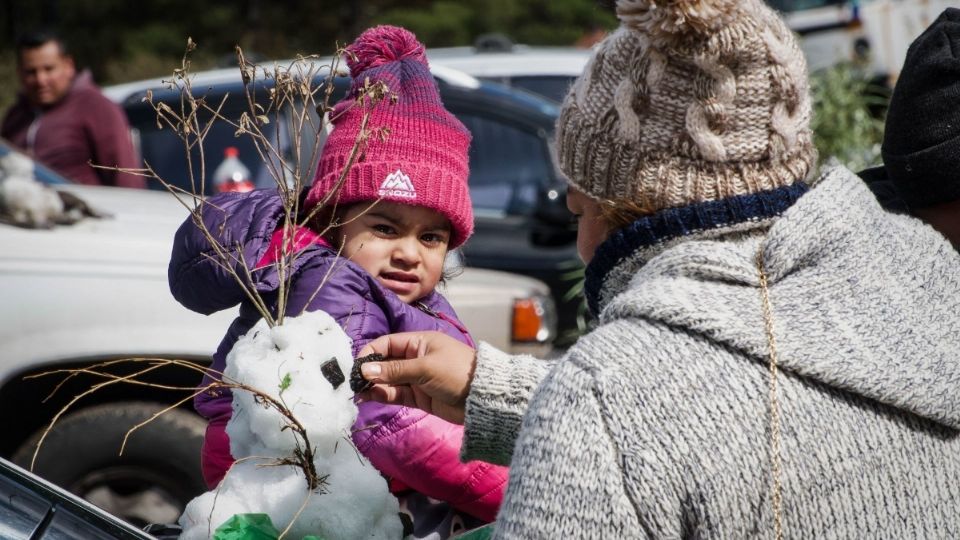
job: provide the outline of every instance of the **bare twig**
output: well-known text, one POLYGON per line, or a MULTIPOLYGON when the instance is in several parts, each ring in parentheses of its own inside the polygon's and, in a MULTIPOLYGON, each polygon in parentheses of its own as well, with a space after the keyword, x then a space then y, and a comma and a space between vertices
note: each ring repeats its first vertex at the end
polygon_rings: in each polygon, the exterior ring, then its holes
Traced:
MULTIPOLYGON (((201 255, 237 283, 247 301, 271 327, 282 324, 289 306, 291 273, 301 252, 298 231, 309 226, 324 237, 337 225, 337 196, 350 171, 363 154, 371 138, 382 141, 390 132, 384 127, 369 126, 373 110, 386 99, 393 104, 397 98, 383 82, 363 81, 352 100, 335 111, 331 105, 343 49, 338 49, 329 65, 322 65, 317 55, 299 56, 286 65, 275 65, 269 70, 248 61, 241 48, 236 49, 246 108, 239 118, 229 118, 224 112, 228 95, 213 103, 194 92, 190 58, 197 44, 189 37, 180 65, 165 84, 179 94, 179 104, 171 106, 148 92, 144 100, 155 111, 157 129, 170 129, 182 143, 189 189, 183 188, 162 177, 148 162, 141 168, 97 167, 155 179, 187 210, 194 225, 210 246, 201 255), (278 254, 271 263, 279 281, 276 298, 269 301, 258 291, 256 279, 267 269, 256 260, 248 261, 243 245, 225 237, 226 222, 212 223, 210 211, 224 212, 204 198, 207 190, 206 140, 217 123, 232 127, 236 136, 248 138, 283 202, 277 228, 283 231, 278 254), (300 207, 303 190, 311 184, 323 141, 317 134, 342 114, 360 108, 360 126, 344 168, 338 172, 335 183, 307 213, 300 207), (320 224, 321 210, 329 222, 320 224)), ((185 396, 127 430, 120 448, 122 454, 132 433, 204 392, 231 391, 251 392, 257 402, 278 412, 284 420, 281 429, 290 429, 294 436, 293 455, 270 459, 266 466, 294 466, 303 470, 310 493, 324 493, 327 477, 318 474, 314 464, 315 451, 306 430, 283 399, 226 377, 223 373, 184 360, 152 358, 110 360, 83 368, 54 370, 37 376, 62 375, 50 396, 62 390, 67 382, 81 375, 96 377, 97 382, 68 401, 45 428, 31 461, 32 469, 42 444, 59 419, 81 399, 108 386, 122 384, 185 392, 185 396), (170 366, 208 375, 212 381, 201 387, 158 384, 145 379, 152 371, 170 366), (109 371, 125 361, 135 366, 132 374, 118 375, 109 371)), ((306 303, 311 304, 338 264, 333 263, 306 303)), ((309 494, 290 525, 305 509, 309 494)), ((290 532, 289 525, 280 536, 290 532)), ((376 204, 375 200, 364 213, 376 204)))
POLYGON ((189 391, 188 396, 154 414, 148 419, 130 428, 126 433, 120 449, 121 455, 131 434, 165 413, 185 403, 200 394, 221 389, 250 392, 256 401, 278 412, 284 419, 285 423, 280 430, 289 429, 294 434, 295 446, 293 456, 275 459, 274 465, 294 465, 304 472, 310 491, 322 490, 327 478, 318 474, 314 462, 314 447, 310 442, 306 429, 282 400, 251 386, 225 377, 222 373, 184 360, 156 358, 136 358, 102 362, 90 367, 54 370, 30 376, 34 378, 56 375, 65 375, 64 380, 55 388, 60 389, 65 381, 82 374, 90 374, 105 380, 74 396, 54 417, 45 429, 38 444, 31 461, 32 470, 41 446, 59 419, 65 414, 82 398, 110 385, 121 383, 164 389, 189 391), (218 379, 202 387, 178 387, 147 382, 137 378, 166 366, 177 366, 204 373, 219 375, 218 379), (147 363, 146 367, 127 375, 120 376, 104 370, 122 363, 147 363))

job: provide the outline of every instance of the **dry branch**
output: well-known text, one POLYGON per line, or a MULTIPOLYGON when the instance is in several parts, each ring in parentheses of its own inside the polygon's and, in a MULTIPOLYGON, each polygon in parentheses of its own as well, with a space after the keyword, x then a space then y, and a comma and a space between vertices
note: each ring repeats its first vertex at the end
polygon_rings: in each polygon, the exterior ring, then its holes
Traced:
MULTIPOLYGON (((135 174, 158 181, 188 211, 193 222, 211 246, 205 257, 233 278, 253 306, 271 327, 282 324, 288 305, 290 272, 300 253, 294 246, 297 229, 311 226, 323 235, 338 225, 335 220, 337 194, 371 137, 382 141, 389 133, 388 129, 368 126, 373 109, 385 99, 394 104, 397 98, 384 83, 365 80, 356 98, 338 114, 357 107, 362 108, 361 126, 346 163, 335 184, 316 207, 305 213, 300 207, 300 193, 313 181, 313 170, 319 158, 322 139, 314 135, 310 147, 304 151, 304 136, 322 132, 331 120, 334 82, 344 50, 339 47, 330 64, 323 64, 316 55, 299 56, 287 64, 268 69, 249 62, 239 46, 236 50, 246 109, 236 121, 222 114, 229 95, 214 104, 194 91, 190 57, 197 44, 189 37, 180 65, 164 83, 168 88, 179 92, 179 106, 172 107, 147 92, 144 100, 154 110, 158 129, 170 129, 180 140, 185 154, 190 191, 177 186, 161 176, 148 162, 143 168, 95 167, 135 174), (264 269, 249 265, 241 246, 222 243, 220 230, 211 231, 202 217, 210 204, 204 196, 206 191, 205 140, 217 122, 232 126, 237 137, 249 137, 283 201, 281 254, 273 264, 278 275, 279 289, 274 305, 265 300, 256 288, 255 273, 264 269), (280 146, 282 128, 291 136, 289 154, 280 146), (331 204, 328 223, 319 223, 318 215, 331 204), (257 90, 268 85, 266 102, 258 98, 257 90), (199 156, 199 176, 194 172, 195 151, 199 156)), ((86 368, 53 370, 32 377, 64 375, 51 394, 61 390, 66 382, 82 374, 102 379, 71 399, 53 418, 41 436, 31 463, 32 469, 42 444, 59 419, 81 399, 110 385, 127 384, 187 392, 186 396, 127 431, 120 449, 121 455, 131 434, 161 415, 185 403, 201 393, 223 390, 252 392, 258 402, 279 412, 286 422, 282 429, 291 429, 296 441, 293 455, 273 460, 272 465, 294 465, 303 471, 311 492, 321 492, 327 478, 317 474, 313 461, 314 451, 305 429, 282 400, 240 382, 224 379, 224 374, 185 360, 154 358, 133 358, 105 361, 86 368), (167 365, 211 375, 215 380, 203 387, 183 387, 155 384, 141 378, 167 365), (119 363, 146 364, 128 375, 118 376, 108 370, 119 363)), ((329 275, 329 271, 310 298, 311 302, 329 275)))
POLYGON ((148 424, 153 420, 202 393, 221 390, 244 391, 253 394, 257 403, 276 410, 285 420, 281 430, 290 430, 294 433, 295 447, 293 455, 273 460, 270 465, 291 465, 300 468, 304 473, 310 491, 321 491, 326 482, 326 476, 318 475, 314 463, 314 448, 310 443, 306 428, 302 425, 282 399, 278 399, 265 392, 227 377, 222 373, 185 360, 156 358, 132 358, 102 362, 89 367, 54 370, 30 376, 36 378, 57 375, 65 375, 64 379, 57 384, 54 393, 63 386, 66 381, 83 374, 91 375, 105 380, 92 386, 87 390, 73 397, 54 417, 45 429, 35 450, 31 463, 32 470, 42 444, 59 419, 65 414, 81 399, 109 385, 123 383, 159 389, 188 391, 188 396, 156 413, 150 418, 132 427, 126 432, 120 451, 121 455, 130 436, 138 429, 148 424), (174 366, 214 375, 217 379, 202 387, 184 387, 156 384, 137 379, 150 372, 168 366, 174 366), (146 367, 128 375, 121 376, 111 373, 107 369, 120 363, 147 363, 146 367))

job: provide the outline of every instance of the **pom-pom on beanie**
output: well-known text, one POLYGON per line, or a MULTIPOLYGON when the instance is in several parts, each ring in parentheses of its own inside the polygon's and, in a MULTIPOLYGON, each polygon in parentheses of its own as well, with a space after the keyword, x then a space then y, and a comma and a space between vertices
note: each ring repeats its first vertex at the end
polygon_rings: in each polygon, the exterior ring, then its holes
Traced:
POLYGON ((336 202, 340 207, 360 202, 380 200, 429 208, 447 217, 452 226, 450 248, 461 246, 473 232, 473 217, 468 185, 468 150, 471 137, 465 126, 443 107, 437 85, 429 70, 424 47, 411 32, 399 27, 379 26, 363 32, 346 50, 345 58, 353 80, 347 97, 339 102, 330 114, 333 128, 325 143, 314 182, 307 195, 306 208, 311 209, 324 200, 336 186, 359 134, 364 113, 371 112, 366 129, 374 133, 367 139, 338 192, 328 199, 327 206, 336 202), (366 85, 384 82, 389 95, 372 106, 358 101, 366 85))
POLYGON ((809 122, 811 110, 806 63, 796 39, 781 19, 760 0, 618 0, 615 8, 622 25, 599 45, 586 69, 565 98, 557 128, 558 162, 572 185, 595 199, 630 202, 657 211, 713 201, 731 201, 738 196, 781 192, 806 178, 816 159, 809 122))
POLYGON ((909 47, 904 64, 889 104, 882 147, 882 156, 887 176, 908 208, 923 208, 960 199, 960 9, 948 8, 909 47))

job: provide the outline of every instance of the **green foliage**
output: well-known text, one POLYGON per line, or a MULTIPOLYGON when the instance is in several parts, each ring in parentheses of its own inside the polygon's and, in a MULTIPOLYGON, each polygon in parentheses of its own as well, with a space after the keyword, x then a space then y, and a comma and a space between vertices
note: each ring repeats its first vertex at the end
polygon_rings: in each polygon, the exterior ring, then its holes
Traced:
POLYGON ((15 56, 12 50, 0 51, 0 114, 12 105, 16 98, 19 86, 16 71, 16 67, 15 56))
POLYGON ((533 44, 572 45, 576 39, 598 28, 613 28, 617 21, 610 10, 598 6, 596 0, 477 0, 469 3, 455 0, 287 0, 283 2, 215 0, 153 0, 134 2, 123 0, 76 0, 64 1, 6 0, 0 10, 0 55, 12 49, 17 34, 46 26, 57 30, 66 38, 79 65, 90 68, 99 83, 108 84, 164 75, 179 62, 188 35, 201 46, 194 60, 206 60, 212 65, 219 58, 229 57, 238 43, 249 53, 267 59, 289 58, 298 53, 332 53, 336 43, 345 44, 370 25, 389 23, 410 27, 428 46, 469 45, 481 34, 502 33, 517 42, 533 44))
POLYGON ((814 103, 814 115, 812 123, 816 145, 822 162, 835 158, 852 170, 857 171, 879 163, 884 124, 883 116, 878 112, 884 109, 889 99, 889 93, 885 88, 871 82, 859 66, 847 63, 838 65, 814 74, 810 79, 814 103))
POLYGON ((447 45, 468 43, 471 37, 470 29, 471 21, 475 14, 474 9, 470 4, 447 0, 440 0, 427 7, 420 9, 401 8, 389 10, 377 17, 377 22, 383 24, 391 24, 405 27, 414 32, 421 41, 431 45, 442 44, 447 45))
POLYGON ((493 33, 505 34, 517 43, 545 45, 572 45, 577 39, 598 28, 614 28, 617 21, 611 11, 600 8, 594 0, 528 0, 522 3, 511 0, 479 0, 472 2, 460 2, 452 0, 438 0, 434 2, 394 2, 395 6, 379 12, 372 17, 372 22, 378 24, 398 24, 409 28, 430 47, 471 44, 479 35, 493 33))
POLYGON ((571 284, 562 298, 563 302, 568 302, 574 299, 579 299, 576 318, 577 328, 569 330, 558 336, 555 344, 559 347, 569 347, 576 341, 579 336, 584 334, 593 328, 596 322, 589 312, 584 293, 585 268, 580 261, 576 260, 564 264, 564 272, 561 276, 562 281, 571 284))
POLYGON ((279 393, 281 394, 291 386, 292 380, 290 373, 286 373, 283 377, 279 385, 279 393))

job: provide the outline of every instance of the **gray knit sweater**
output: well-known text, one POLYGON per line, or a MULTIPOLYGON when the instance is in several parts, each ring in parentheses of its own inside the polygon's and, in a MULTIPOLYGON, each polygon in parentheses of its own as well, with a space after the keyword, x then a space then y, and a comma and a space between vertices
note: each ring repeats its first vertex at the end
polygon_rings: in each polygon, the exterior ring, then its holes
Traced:
POLYGON ((648 253, 626 258, 604 285, 601 324, 554 364, 508 355, 482 345, 467 409, 465 457, 511 463, 511 477, 494 536, 501 538, 772 538, 768 352, 755 257, 762 244, 781 363, 778 398, 781 408, 783 527, 787 538, 960 538, 960 257, 942 237, 916 219, 884 213, 868 189, 850 172, 838 167, 770 226, 711 239, 693 237, 648 253))

